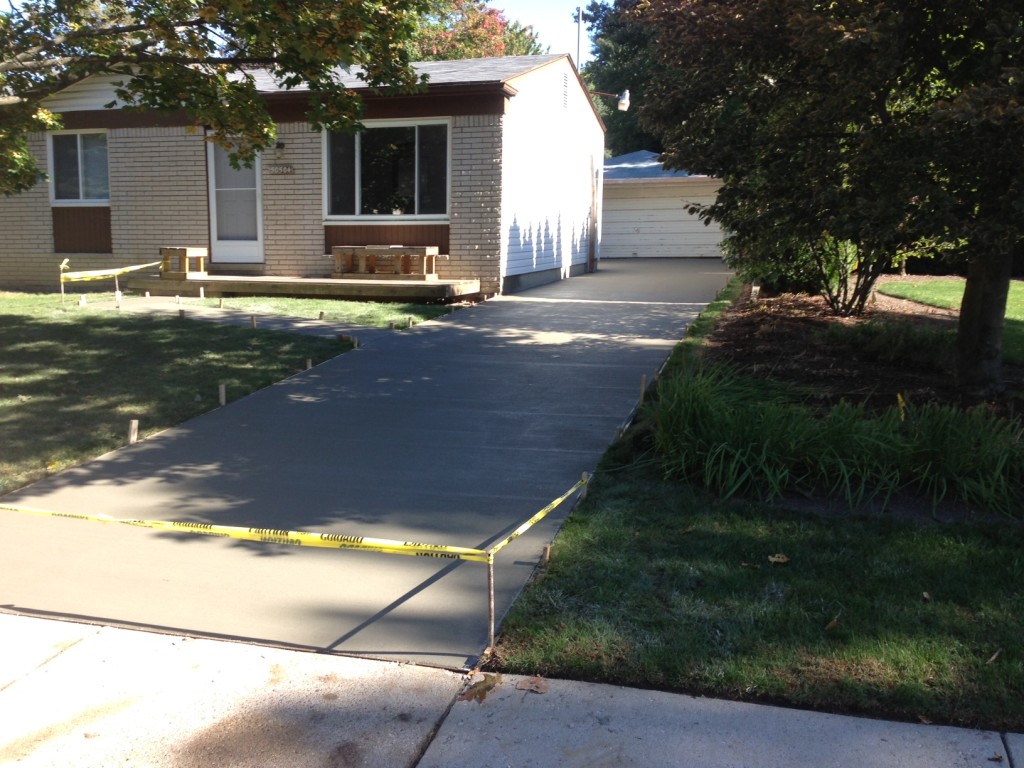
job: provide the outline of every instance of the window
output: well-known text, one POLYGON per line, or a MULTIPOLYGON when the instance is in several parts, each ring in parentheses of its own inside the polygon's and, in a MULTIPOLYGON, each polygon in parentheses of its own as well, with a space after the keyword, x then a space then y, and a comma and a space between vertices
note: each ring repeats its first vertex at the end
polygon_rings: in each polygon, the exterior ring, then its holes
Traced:
POLYGON ((331 133, 328 140, 328 214, 332 216, 444 216, 448 211, 448 124, 422 124, 371 127, 356 135, 331 133))
POLYGON ((107 138, 105 133, 62 133, 51 136, 51 176, 54 202, 97 202, 106 203, 109 199, 107 156, 107 138))

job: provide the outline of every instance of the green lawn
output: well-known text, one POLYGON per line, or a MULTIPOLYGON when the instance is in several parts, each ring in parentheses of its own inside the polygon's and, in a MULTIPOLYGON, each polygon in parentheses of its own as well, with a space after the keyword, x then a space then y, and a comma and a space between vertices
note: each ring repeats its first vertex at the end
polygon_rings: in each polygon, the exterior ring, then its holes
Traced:
POLYGON ((493 668, 507 672, 596 681, 912 721, 925 721, 1024 732, 1024 561, 1020 526, 1009 523, 945 525, 850 517, 824 517, 746 502, 722 502, 690 486, 666 480, 652 464, 618 468, 610 461, 596 477, 587 498, 572 514, 556 539, 549 565, 515 605, 503 625, 493 668))
MULTIPOLYGON (((137 418, 141 436, 162 430, 219 405, 219 384, 225 384, 227 400, 234 400, 304 369, 308 358, 317 364, 349 348, 333 340, 169 318, 130 315, 80 306, 71 298, 64 307, 58 294, 20 294, 0 292, 0 494, 125 444, 130 421, 137 418)), ((92 303, 112 299, 112 295, 91 295, 92 303)))
POLYGON ((216 307, 256 314, 286 315, 292 317, 314 319, 322 317, 325 321, 349 323, 373 327, 388 327, 393 323, 399 327, 406 327, 411 319, 414 325, 452 312, 451 305, 356 301, 316 298, 263 297, 227 297, 203 299, 198 302, 205 306, 216 307))
MULTIPOLYGON (((879 286, 879 292, 892 296, 916 301, 933 306, 959 310, 963 295, 965 281, 959 277, 940 280, 931 280, 916 282, 912 280, 886 283, 879 286)), ((1008 297, 1005 319, 1003 347, 1004 359, 1008 362, 1024 365, 1024 281, 1014 280, 1011 285, 1008 297)))

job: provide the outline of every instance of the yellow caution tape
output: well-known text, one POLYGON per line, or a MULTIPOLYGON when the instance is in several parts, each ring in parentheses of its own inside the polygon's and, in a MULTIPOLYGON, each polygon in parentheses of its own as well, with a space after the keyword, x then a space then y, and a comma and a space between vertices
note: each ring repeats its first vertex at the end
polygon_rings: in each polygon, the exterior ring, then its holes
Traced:
POLYGON ((488 562, 489 557, 486 551, 474 549, 368 537, 259 528, 248 528, 201 523, 121 519, 103 515, 87 515, 0 504, 2 510, 59 518, 66 518, 93 522, 112 523, 177 533, 185 533, 288 545, 357 550, 413 556, 488 562))
POLYGON ((106 279, 129 272, 161 265, 162 261, 158 261, 145 264, 113 269, 79 271, 75 272, 65 272, 67 259, 60 265, 62 270, 60 276, 61 282, 98 280, 102 279, 106 279))
POLYGON ((107 516, 52 511, 12 505, 0 504, 0 510, 57 518, 63 518, 94 522, 118 524, 176 533, 186 533, 286 545, 357 550, 422 557, 492 563, 495 554, 543 518, 589 481, 585 476, 566 492, 517 528, 514 532, 488 550, 359 536, 250 527, 225 526, 205 523, 124 519, 107 516))
POLYGON ((491 547, 488 551, 492 557, 499 551, 512 541, 520 536, 556 508, 574 493, 585 486, 589 481, 589 476, 584 474, 580 481, 579 481, 561 496, 542 509, 532 517, 521 525, 506 538, 491 547))

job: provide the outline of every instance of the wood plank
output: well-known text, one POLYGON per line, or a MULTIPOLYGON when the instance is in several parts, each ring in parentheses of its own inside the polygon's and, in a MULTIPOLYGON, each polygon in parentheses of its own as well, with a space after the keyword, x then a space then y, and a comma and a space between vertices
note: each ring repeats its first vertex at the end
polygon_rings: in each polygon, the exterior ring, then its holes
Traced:
POLYGON ((112 253, 111 215, 109 206, 53 206, 51 210, 55 253, 112 253))
POLYGON ((437 246, 439 254, 448 254, 450 249, 449 242, 450 225, 446 224, 398 224, 354 223, 352 224, 329 224, 324 226, 325 242, 324 254, 329 254, 334 246, 398 245, 411 246, 437 246))

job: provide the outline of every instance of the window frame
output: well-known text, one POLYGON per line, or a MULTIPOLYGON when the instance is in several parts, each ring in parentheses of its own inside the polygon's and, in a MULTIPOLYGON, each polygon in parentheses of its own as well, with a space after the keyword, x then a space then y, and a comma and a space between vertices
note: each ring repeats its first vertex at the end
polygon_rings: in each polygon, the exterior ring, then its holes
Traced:
POLYGON ((51 206, 60 207, 110 207, 110 172, 109 133, 106 129, 81 129, 79 130, 61 130, 49 132, 47 136, 47 155, 49 196, 51 206), (105 139, 107 174, 107 196, 103 198, 57 198, 56 193, 56 177, 54 143, 54 136, 74 135, 78 137, 77 146, 77 155, 79 190, 80 196, 83 185, 83 173, 81 135, 103 135, 105 139))
MULTIPOLYGON (((362 121, 365 129, 413 127, 444 125, 446 129, 446 166, 445 213, 417 214, 330 214, 331 191, 330 132, 324 130, 322 142, 322 198, 324 223, 352 222, 385 224, 394 223, 449 223, 451 214, 452 167, 452 122, 450 118, 427 118, 423 119, 375 120, 362 121)), ((361 131, 355 134, 355 160, 356 166, 355 191, 356 211, 360 208, 362 189, 361 178, 362 164, 361 131)), ((417 167, 414 175, 416 180, 418 197, 419 171, 419 147, 417 142, 417 167)))

